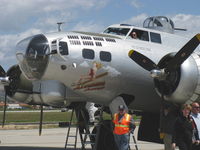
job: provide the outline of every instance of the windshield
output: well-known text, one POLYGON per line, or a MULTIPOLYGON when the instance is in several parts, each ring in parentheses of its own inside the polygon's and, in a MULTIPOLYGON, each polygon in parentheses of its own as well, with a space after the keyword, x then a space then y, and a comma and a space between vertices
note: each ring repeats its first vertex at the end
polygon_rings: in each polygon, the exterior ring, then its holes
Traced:
POLYGON ((130 29, 128 28, 116 28, 110 27, 106 29, 103 33, 112 34, 116 35, 125 36, 127 35, 130 29))

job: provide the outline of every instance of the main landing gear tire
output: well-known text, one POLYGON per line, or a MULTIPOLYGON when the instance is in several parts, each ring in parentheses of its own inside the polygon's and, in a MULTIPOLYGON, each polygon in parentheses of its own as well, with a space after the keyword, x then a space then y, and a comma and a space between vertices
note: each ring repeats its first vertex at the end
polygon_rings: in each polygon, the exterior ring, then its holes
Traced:
POLYGON ((114 140, 112 125, 112 122, 109 120, 105 120, 101 123, 100 124, 100 129, 97 125, 93 130, 92 133, 97 135, 90 140, 93 142, 95 142, 95 138, 97 138, 98 142, 97 140, 97 149, 95 150, 117 150, 116 144, 114 140), (97 134, 98 128, 99 128, 100 131, 98 133, 100 134, 98 135, 97 134), (99 136, 98 138, 97 136, 99 136))

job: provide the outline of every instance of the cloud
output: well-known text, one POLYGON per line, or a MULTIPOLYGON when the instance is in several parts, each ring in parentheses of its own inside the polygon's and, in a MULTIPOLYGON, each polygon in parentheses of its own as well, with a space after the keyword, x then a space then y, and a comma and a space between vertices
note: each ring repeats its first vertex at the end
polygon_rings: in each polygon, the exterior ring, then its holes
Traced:
POLYGON ((104 26, 100 24, 95 23, 92 21, 86 23, 84 22, 80 22, 74 26, 75 27, 71 30, 78 31, 93 32, 102 32, 104 28, 104 26))
MULTIPOLYGON (((73 18, 71 17, 78 17, 80 13, 81 14, 91 9, 99 9, 105 7, 109 0, 100 0, 102 1, 96 0, 50 0, 1 0, 0 13, 1 13, 0 18, 1 22, 0 23, 0 31, 1 33, 12 32, 19 32, 19 31, 23 32, 24 29, 32 28, 36 26, 41 27, 42 22, 46 22, 42 25, 46 25, 50 20, 54 20, 55 21, 59 20, 64 21, 62 20, 68 21, 73 18), (45 19, 48 18, 50 19, 45 19)), ((53 22, 49 22, 52 23, 48 26, 52 29, 53 22)))
POLYGON ((18 41, 23 39, 29 36, 30 36, 41 33, 41 30, 35 29, 30 29, 26 31, 19 34, 0 35, 0 43, 1 47, 0 52, 0 65, 2 65, 5 70, 7 70, 9 66, 13 65, 17 63, 16 61, 15 52, 15 47, 18 41))
POLYGON ((135 8, 140 9, 138 8, 142 7, 142 4, 138 1, 140 0, 130 0, 130 4, 135 8))
POLYGON ((187 29, 187 32, 182 32, 184 31, 179 32, 179 34, 187 36, 193 36, 198 33, 200 33, 200 15, 196 15, 184 14, 178 14, 170 17, 173 21, 175 23, 175 27, 179 28, 183 28, 187 29))
POLYGON ((143 26, 143 21, 149 16, 146 14, 139 14, 141 15, 131 17, 130 19, 123 21, 123 23, 126 23, 131 24, 137 26, 141 26, 139 27, 143 26))

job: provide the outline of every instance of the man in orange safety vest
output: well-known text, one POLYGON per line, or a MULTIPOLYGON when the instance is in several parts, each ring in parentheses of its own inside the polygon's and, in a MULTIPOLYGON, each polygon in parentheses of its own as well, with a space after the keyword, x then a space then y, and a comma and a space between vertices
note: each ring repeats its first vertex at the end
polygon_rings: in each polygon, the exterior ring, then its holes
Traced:
POLYGON ((130 131, 131 132, 133 132, 135 128, 135 125, 132 116, 130 114, 126 113, 125 106, 123 105, 119 105, 119 109, 118 107, 119 112, 115 114, 114 115, 113 121, 114 125, 114 132, 113 130, 115 141, 119 150, 128 150, 129 144, 130 131))

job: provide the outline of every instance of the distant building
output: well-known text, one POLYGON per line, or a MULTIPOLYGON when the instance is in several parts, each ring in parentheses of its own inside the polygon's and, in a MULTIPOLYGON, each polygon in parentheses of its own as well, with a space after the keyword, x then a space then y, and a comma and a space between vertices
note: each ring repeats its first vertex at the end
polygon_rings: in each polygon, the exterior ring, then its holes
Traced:
POLYGON ((8 104, 7 109, 23 109, 21 108, 23 107, 18 104, 8 104))

